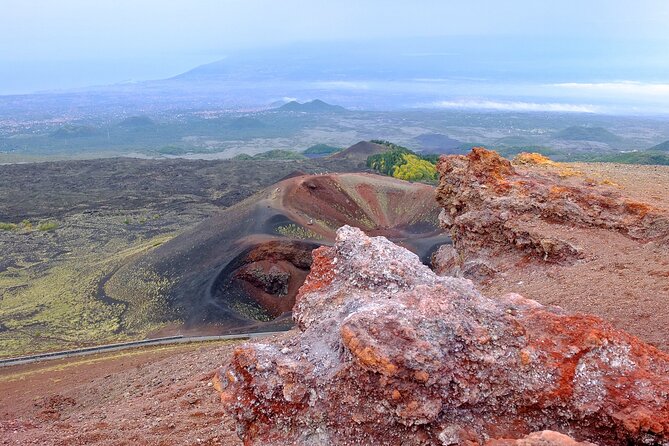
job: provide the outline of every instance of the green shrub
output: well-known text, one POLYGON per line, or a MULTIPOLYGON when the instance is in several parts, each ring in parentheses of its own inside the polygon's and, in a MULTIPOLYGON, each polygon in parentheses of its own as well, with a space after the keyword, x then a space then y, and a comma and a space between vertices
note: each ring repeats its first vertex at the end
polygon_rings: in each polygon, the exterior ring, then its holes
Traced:
POLYGON ((415 155, 406 154, 404 155, 405 163, 396 166, 393 173, 393 177, 408 181, 420 181, 429 182, 436 181, 438 177, 438 173, 434 164, 415 155))
POLYGON ((17 225, 13 223, 0 222, 0 230, 7 231, 12 231, 16 229, 17 227, 17 225))
POLYGON ((372 155, 367 158, 367 166, 383 174, 409 181, 414 181, 433 182, 437 180, 438 176, 435 165, 439 155, 428 155, 422 156, 404 147, 382 140, 372 140, 372 142, 389 147, 389 150, 383 153, 372 155))
POLYGON ((58 228, 58 223, 53 221, 45 221, 47 222, 42 222, 38 225, 37 230, 46 232, 48 231, 52 231, 58 228))

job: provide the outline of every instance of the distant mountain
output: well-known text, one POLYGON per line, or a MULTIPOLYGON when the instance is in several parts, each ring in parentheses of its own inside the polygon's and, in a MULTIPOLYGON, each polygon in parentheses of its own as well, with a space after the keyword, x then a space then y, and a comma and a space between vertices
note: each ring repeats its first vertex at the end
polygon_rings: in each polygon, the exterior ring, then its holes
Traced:
POLYGON ((662 143, 652 147, 647 150, 651 151, 669 151, 669 141, 666 141, 662 143))
POLYGON ((361 141, 351 146, 344 150, 334 154, 329 157, 331 159, 344 159, 365 162, 369 156, 376 154, 383 153, 389 150, 388 146, 367 141, 361 141))
POLYGON ((316 144, 306 149, 303 153, 305 155, 311 157, 326 156, 338 152, 342 150, 342 148, 333 146, 326 144, 316 144))
POLYGON ((339 113, 347 111, 344 107, 329 104, 319 99, 316 99, 308 102, 302 103, 295 101, 288 102, 277 109, 279 111, 301 112, 316 113, 339 113))
POLYGON ((131 116, 118 123, 118 127, 131 128, 142 128, 154 126, 155 124, 153 120, 146 116, 131 116))
POLYGON ((577 126, 572 126, 558 132, 554 135, 554 139, 558 139, 572 141, 591 141, 609 144, 622 142, 622 138, 601 127, 577 126))
POLYGON ((89 137, 96 136, 99 132, 95 127, 84 125, 66 125, 49 134, 55 138, 60 138, 67 139, 72 138, 89 137))
POLYGON ((422 153, 437 154, 448 154, 459 153, 463 152, 459 148, 462 144, 462 142, 451 138, 446 135, 435 133, 428 133, 417 136, 413 139, 419 146, 422 152, 422 153))
POLYGON ((507 147, 530 146, 537 144, 537 138, 527 136, 515 135, 510 136, 506 136, 498 139, 494 141, 493 145, 496 147, 502 146, 507 147))
POLYGON ((238 155, 235 159, 247 160, 249 159, 272 160, 301 160, 307 158, 300 153, 288 150, 274 149, 254 155, 253 158, 245 154, 238 155))

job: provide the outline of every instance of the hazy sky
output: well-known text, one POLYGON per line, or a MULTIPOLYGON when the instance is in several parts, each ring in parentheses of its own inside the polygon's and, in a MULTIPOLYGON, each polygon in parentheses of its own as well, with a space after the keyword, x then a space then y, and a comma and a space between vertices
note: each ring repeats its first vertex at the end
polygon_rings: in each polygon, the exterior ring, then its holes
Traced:
POLYGON ((0 0, 0 93, 33 91, 45 88, 58 88, 172 76, 199 64, 219 59, 227 53, 242 48, 267 47, 293 42, 384 39, 401 37, 466 35, 483 36, 516 35, 531 38, 577 38, 615 43, 631 38, 642 39, 669 46, 669 0, 456 0, 401 0, 112 0, 0 0))

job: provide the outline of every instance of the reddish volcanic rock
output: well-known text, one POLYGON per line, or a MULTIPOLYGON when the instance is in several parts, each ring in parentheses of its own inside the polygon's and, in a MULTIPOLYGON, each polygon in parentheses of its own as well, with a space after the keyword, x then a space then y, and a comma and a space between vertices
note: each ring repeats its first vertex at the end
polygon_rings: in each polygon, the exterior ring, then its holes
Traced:
MULTIPOLYGON (((578 441, 590 440, 600 445, 656 444, 669 446, 669 356, 592 316, 572 315, 511 293, 493 301, 480 294, 470 280, 437 276, 413 254, 381 237, 368 238, 360 230, 345 226, 338 231, 335 246, 315 249, 311 272, 298 295, 294 317, 302 333, 280 344, 255 344, 238 347, 228 367, 219 371, 215 380, 226 411, 238 421, 238 432, 245 445, 478 445, 497 439, 514 439, 546 429, 568 434, 578 441)), ((522 440, 499 440, 488 444, 549 445, 570 444, 567 438, 541 431, 522 440)))
POLYGON ((531 434, 521 439, 507 440, 493 440, 486 443, 486 446, 596 446, 592 443, 586 442, 578 442, 567 436, 553 431, 544 431, 531 434))
MULTIPOLYGON (((442 226, 450 231, 455 246, 463 262, 476 258, 509 260, 499 254, 515 254, 517 259, 542 259, 548 262, 572 262, 588 255, 565 239, 546 230, 547 226, 565 226, 569 228, 601 228, 616 231, 637 240, 657 240, 663 242, 669 240, 669 220, 647 204, 626 199, 611 188, 601 188, 592 184, 580 186, 568 185, 562 177, 575 175, 571 171, 557 175, 516 167, 493 151, 476 147, 467 155, 443 156, 436 167, 441 175, 436 197, 443 209, 440 219, 442 226)), ((518 159, 521 165, 558 165, 537 154, 526 154, 518 159)))

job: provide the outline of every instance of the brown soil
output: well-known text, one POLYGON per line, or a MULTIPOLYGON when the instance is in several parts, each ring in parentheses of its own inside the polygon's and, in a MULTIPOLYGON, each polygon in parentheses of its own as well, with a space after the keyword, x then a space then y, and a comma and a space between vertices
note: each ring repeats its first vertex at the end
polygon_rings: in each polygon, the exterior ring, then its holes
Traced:
POLYGON ((231 353, 238 343, 222 343, 218 342, 131 350, 108 354, 10 367, 0 369, 0 445, 54 445, 63 446, 86 445, 112 446, 133 445, 241 445, 230 419, 223 415, 218 393, 214 391, 210 383, 215 369, 228 361, 231 353))
MULTIPOLYGON (((536 266, 532 262, 522 263, 511 266, 488 282, 484 282, 482 289, 486 294, 499 295, 509 292, 516 292, 545 304, 557 305, 570 311, 595 314, 611 322, 618 327, 664 350, 669 352, 669 259, 666 246, 661 243, 636 240, 616 231, 594 228, 576 228, 569 225, 547 224, 535 228, 540 233, 555 236, 581 248, 588 255, 586 259, 570 265, 557 264, 536 266)), ((568 184, 596 183, 602 187, 612 187, 631 200, 647 203, 659 214, 669 214, 669 167, 610 164, 573 164, 573 168, 581 173, 567 179, 568 184)))

